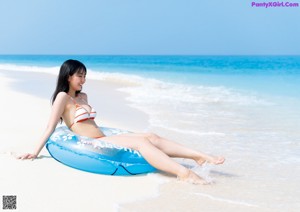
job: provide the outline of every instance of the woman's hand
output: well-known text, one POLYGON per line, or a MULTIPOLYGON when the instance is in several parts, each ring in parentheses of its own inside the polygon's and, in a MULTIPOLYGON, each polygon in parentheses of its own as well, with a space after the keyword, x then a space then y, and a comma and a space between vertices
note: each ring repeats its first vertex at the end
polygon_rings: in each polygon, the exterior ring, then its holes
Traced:
POLYGON ((32 159, 32 160, 37 158, 37 155, 29 153, 27 153, 25 154, 17 157, 15 158, 23 160, 26 159, 32 159))

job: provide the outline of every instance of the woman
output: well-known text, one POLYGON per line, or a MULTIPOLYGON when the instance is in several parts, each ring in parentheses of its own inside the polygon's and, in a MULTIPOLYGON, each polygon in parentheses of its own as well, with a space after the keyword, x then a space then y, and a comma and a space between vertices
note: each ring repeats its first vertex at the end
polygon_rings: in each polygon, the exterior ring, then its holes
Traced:
POLYGON ((87 94, 81 92, 85 79, 87 70, 84 64, 76 60, 67 60, 61 66, 57 82, 56 89, 52 97, 52 112, 46 130, 42 136, 38 145, 33 153, 28 153, 18 157, 20 159, 33 159, 37 157, 48 139, 55 129, 59 121, 63 119, 66 125, 76 134, 93 138, 102 138, 100 140, 139 151, 144 158, 154 167, 158 169, 175 175, 181 180, 196 184, 206 184, 207 182, 192 171, 174 161, 169 157, 177 157, 193 159, 201 166, 205 161, 214 164, 222 164, 226 160, 222 157, 213 157, 180 145, 151 133, 134 133, 109 136, 105 136, 98 127, 94 120, 96 112, 88 103, 88 99, 87 94))

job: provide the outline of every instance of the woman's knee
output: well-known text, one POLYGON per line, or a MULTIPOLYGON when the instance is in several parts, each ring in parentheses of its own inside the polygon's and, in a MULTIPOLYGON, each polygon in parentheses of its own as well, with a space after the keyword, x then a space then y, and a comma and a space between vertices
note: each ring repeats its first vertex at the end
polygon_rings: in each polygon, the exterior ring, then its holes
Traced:
POLYGON ((136 149, 139 150, 144 147, 149 146, 147 145, 152 145, 151 141, 146 137, 143 137, 143 138, 139 140, 140 141, 136 143, 136 149))
POLYGON ((158 141, 159 142, 160 137, 157 135, 153 133, 146 133, 144 138, 147 138, 151 143, 155 145, 155 143, 156 145, 158 141))

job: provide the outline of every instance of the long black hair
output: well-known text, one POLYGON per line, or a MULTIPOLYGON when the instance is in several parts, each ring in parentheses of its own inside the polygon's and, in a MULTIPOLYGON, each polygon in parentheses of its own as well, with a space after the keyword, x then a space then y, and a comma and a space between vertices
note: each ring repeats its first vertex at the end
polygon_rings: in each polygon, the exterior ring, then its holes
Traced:
MULTIPOLYGON (((51 100, 52 104, 53 104, 55 100, 58 93, 60 92, 64 92, 68 93, 69 89, 69 83, 68 81, 69 77, 73 75, 78 72, 83 72, 86 74, 87 71, 85 65, 79 61, 70 59, 66 61, 61 65, 59 75, 58 75, 56 88, 52 96, 51 100)), ((76 91, 76 96, 79 92, 80 94, 80 91, 76 91)))

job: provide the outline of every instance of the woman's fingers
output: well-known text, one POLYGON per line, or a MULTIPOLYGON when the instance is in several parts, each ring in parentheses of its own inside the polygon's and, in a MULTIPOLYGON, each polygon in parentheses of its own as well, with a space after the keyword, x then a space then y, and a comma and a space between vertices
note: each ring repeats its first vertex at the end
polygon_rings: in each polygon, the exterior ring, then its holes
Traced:
POLYGON ((36 155, 28 153, 17 157, 17 159, 22 159, 20 160, 29 159, 35 159, 36 157, 36 155))
POLYGON ((25 155, 18 156, 15 158, 19 159, 23 159, 29 154, 25 154, 25 155))

